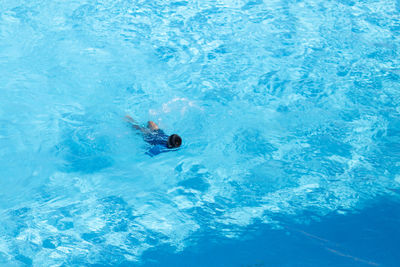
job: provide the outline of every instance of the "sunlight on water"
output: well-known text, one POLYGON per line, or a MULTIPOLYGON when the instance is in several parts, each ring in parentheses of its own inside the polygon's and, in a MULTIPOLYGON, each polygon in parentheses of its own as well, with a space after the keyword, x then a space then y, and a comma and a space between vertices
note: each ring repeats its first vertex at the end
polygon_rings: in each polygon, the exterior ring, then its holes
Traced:
POLYGON ((240 238, 243 229, 258 220, 279 229, 281 215, 299 223, 315 220, 332 213, 346 214, 362 209, 365 202, 383 196, 398 199, 400 160, 400 54, 400 4, 395 1, 226 1, 113 1, 109 0, 83 1, 5 0, 0 3, 0 228, 0 264, 70 265, 138 263, 145 251, 167 244, 180 251, 195 243, 198 235, 208 232, 232 238, 240 238), (151 158, 146 155, 147 145, 122 119, 127 113, 140 122, 154 120, 168 133, 179 133, 184 141, 182 149, 151 158))

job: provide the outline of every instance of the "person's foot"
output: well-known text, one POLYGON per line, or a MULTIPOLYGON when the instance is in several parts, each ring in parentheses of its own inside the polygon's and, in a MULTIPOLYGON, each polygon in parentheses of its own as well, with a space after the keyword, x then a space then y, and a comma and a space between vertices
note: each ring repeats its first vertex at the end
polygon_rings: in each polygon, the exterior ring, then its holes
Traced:
POLYGON ((131 123, 135 123, 135 120, 131 117, 132 116, 126 115, 124 119, 126 121, 131 123))

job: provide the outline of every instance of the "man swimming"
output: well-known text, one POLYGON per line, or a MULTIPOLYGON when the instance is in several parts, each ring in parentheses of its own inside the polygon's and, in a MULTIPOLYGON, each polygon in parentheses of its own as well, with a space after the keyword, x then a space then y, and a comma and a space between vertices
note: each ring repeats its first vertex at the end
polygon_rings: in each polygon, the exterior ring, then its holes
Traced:
POLYGON ((158 125, 152 121, 148 121, 147 127, 142 127, 131 117, 127 115, 125 118, 126 121, 132 125, 132 127, 142 132, 143 138, 146 142, 153 146, 147 153, 148 155, 153 156, 157 155, 164 152, 172 151, 177 148, 181 146, 182 140, 180 136, 176 134, 173 134, 169 136, 165 134, 163 130, 159 129, 158 125))

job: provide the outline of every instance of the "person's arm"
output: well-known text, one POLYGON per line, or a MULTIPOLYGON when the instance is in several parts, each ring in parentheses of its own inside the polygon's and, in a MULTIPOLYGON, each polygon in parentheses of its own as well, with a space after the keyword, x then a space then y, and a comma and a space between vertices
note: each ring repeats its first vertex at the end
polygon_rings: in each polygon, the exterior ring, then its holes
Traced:
POLYGON ((132 125, 132 127, 136 129, 141 131, 143 133, 148 133, 149 131, 149 129, 142 127, 139 125, 137 123, 133 118, 128 115, 125 116, 125 121, 126 121, 132 125))

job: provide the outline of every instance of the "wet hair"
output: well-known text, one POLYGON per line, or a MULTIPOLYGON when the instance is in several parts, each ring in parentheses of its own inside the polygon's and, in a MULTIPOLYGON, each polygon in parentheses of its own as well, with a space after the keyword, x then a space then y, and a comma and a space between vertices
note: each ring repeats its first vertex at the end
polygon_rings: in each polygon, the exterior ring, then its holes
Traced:
POLYGON ((176 134, 173 134, 169 136, 168 141, 168 148, 176 148, 181 146, 182 142, 182 140, 180 136, 176 134))

